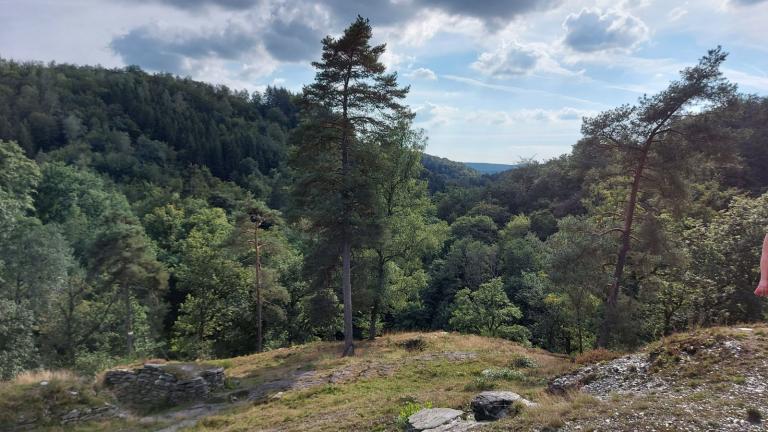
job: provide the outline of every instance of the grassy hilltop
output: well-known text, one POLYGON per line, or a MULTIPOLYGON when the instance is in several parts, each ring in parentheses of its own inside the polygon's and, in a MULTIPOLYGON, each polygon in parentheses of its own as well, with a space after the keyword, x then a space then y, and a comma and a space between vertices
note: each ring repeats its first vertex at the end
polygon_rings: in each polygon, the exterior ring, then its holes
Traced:
POLYGON ((103 430, 278 431, 402 431, 404 417, 422 407, 444 407, 469 411, 469 402, 479 391, 492 389, 513 391, 540 404, 518 416, 482 426, 479 430, 505 431, 550 430, 761 430, 764 383, 768 381, 768 327, 721 327, 673 335, 628 356, 598 349, 573 359, 526 347, 505 340, 443 332, 390 334, 371 342, 360 342, 358 357, 340 358, 340 343, 318 342, 258 354, 208 362, 225 368, 230 383, 205 404, 195 404, 164 410, 134 411, 118 406, 117 416, 61 426, 58 417, 71 410, 116 402, 98 380, 95 384, 65 373, 27 374, 1 386, 0 421, 3 430, 103 430), (560 396, 546 391, 552 378, 572 372, 582 391, 572 389, 560 396), (19 417, 39 420, 27 427, 15 424, 19 417))

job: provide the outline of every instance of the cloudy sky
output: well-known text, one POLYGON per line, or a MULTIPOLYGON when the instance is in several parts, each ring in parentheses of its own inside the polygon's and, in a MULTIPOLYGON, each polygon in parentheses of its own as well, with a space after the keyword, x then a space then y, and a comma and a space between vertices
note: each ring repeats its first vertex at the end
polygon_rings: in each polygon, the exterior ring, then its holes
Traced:
POLYGON ((389 44, 384 63, 399 73, 401 82, 411 84, 410 104, 417 113, 417 125, 428 130, 430 153, 463 161, 514 163, 523 158, 547 159, 567 152, 580 135, 581 117, 624 103, 631 103, 644 93, 657 92, 682 69, 719 44, 730 53, 724 72, 744 92, 768 95, 768 47, 765 28, 768 23, 768 0, 475 0, 0 0, 0 57, 21 60, 51 61, 117 67, 134 64, 151 71, 165 71, 239 89, 259 90, 268 85, 279 85, 298 91, 315 76, 308 62, 318 58, 322 36, 336 35, 359 14, 371 18, 375 40, 389 44))

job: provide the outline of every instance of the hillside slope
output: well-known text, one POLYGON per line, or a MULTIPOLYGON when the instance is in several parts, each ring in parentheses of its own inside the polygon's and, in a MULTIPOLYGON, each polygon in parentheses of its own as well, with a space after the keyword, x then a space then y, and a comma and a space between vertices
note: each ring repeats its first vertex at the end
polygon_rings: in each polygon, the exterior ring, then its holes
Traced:
MULTIPOLYGON (((213 398, 204 406, 185 406, 167 411, 139 413, 122 409, 117 413, 121 418, 101 419, 88 423, 78 423, 75 430, 165 430, 171 431, 183 426, 199 431, 339 431, 400 430, 398 415, 406 406, 432 406, 466 409, 472 397, 480 391, 491 388, 514 391, 532 400, 544 398, 548 378, 570 369, 569 359, 540 350, 525 348, 508 341, 454 333, 436 332, 432 333, 405 333, 384 336, 373 342, 360 341, 354 358, 340 358, 340 344, 331 342, 319 342, 252 355, 210 362, 224 367, 229 380, 228 388, 213 398), (485 378, 481 375, 484 370, 498 371, 504 376, 485 378)), ((57 382, 54 387, 63 389, 54 400, 43 401, 38 398, 21 413, 24 397, 36 397, 38 384, 26 382, 15 386, 13 397, 0 401, 0 418, 5 420, 4 426, 9 428, 17 417, 43 419, 35 424, 38 430, 59 430, 59 418, 74 406, 71 402, 59 407, 74 382, 57 382)), ((98 385, 93 397, 100 405, 105 401, 116 403, 107 390, 98 385)))
POLYGON ((488 163, 474 162, 462 162, 467 166, 483 174, 494 174, 514 169, 518 166, 517 165, 507 164, 488 163))
POLYGON ((470 401, 478 392, 491 389, 513 391, 539 404, 514 417, 480 425, 472 430, 487 431, 697 431, 702 430, 749 431, 763 430, 764 399, 768 390, 768 328, 764 326, 714 328, 670 336, 635 353, 615 358, 617 354, 599 350, 577 358, 575 364, 570 359, 502 340, 444 332, 391 334, 370 342, 361 342, 355 358, 341 358, 338 343, 320 342, 258 354, 211 362, 224 367, 229 378, 229 386, 204 404, 140 413, 122 407, 108 411, 114 415, 61 426, 58 417, 75 407, 82 412, 89 403, 102 407, 104 402, 117 403, 101 385, 87 386, 71 377, 54 378, 44 388, 28 377, 22 382, 3 384, 0 417, 3 430, 85 430, 300 431, 402 431, 404 418, 424 407, 451 408, 470 412, 470 401), (21 417, 25 424, 14 424, 21 417))
POLYGON ((609 361, 587 366, 553 380, 549 387, 554 396, 549 403, 516 419, 501 422, 488 430, 531 430, 590 431, 765 431, 764 417, 767 413, 764 399, 768 394, 768 328, 761 326, 711 328, 673 335, 650 345, 635 353, 609 361))

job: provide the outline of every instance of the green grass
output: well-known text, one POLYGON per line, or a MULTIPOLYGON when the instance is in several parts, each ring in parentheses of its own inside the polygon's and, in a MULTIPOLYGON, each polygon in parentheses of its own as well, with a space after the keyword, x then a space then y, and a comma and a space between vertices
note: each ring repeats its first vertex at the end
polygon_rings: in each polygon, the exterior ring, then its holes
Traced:
MULTIPOLYGON (((673 335, 644 349, 653 359, 652 372, 674 383, 669 395, 614 395, 603 400, 578 392, 562 396, 549 395, 545 391, 547 380, 586 363, 610 360, 619 354, 604 350, 592 350, 572 361, 566 357, 523 347, 509 341, 443 332, 390 334, 372 341, 358 341, 355 357, 341 358, 341 343, 318 342, 241 357, 206 362, 211 365, 225 367, 229 384, 226 391, 244 391, 270 381, 289 378, 301 372, 314 371, 319 378, 342 372, 385 371, 332 384, 326 382, 301 390, 285 390, 277 397, 267 397, 258 403, 241 403, 202 419, 189 430, 197 432, 271 430, 290 431, 393 431, 402 429, 405 419, 423 407, 444 407, 469 411, 469 402, 479 391, 491 389, 513 391, 539 404, 537 408, 524 409, 520 415, 485 426, 483 430, 516 431, 557 429, 566 424, 578 424, 586 431, 603 428, 605 419, 610 419, 612 430, 625 431, 636 430, 642 422, 659 421, 657 430, 671 430, 662 423, 670 419, 681 419, 700 429, 715 428, 726 420, 718 409, 727 409, 756 424, 763 421, 758 399, 723 400, 720 395, 738 388, 746 389, 748 371, 752 374, 768 349, 764 326, 749 334, 732 328, 715 328, 673 335), (742 350, 736 358, 720 348, 725 340, 741 343, 742 350), (670 395, 682 406, 701 406, 692 417, 690 410, 669 405, 670 395), (475 353, 457 361, 450 353, 475 353)), ((91 382, 65 375, 43 390, 35 380, 4 384, 0 407, 0 430, 9 429, 8 420, 21 413, 59 412, 108 400, 108 394, 91 382), (67 399, 67 392, 74 387, 82 389, 74 400, 67 399)), ((62 428, 54 415, 40 430, 74 430, 87 432, 99 430, 151 430, 160 428, 160 424, 136 420, 110 420, 62 428)))
MULTIPOLYGON (((270 429, 285 431, 396 430, 400 428, 405 415, 429 402, 434 406, 468 410, 469 402, 477 392, 472 385, 486 369, 504 371, 515 358, 526 357, 540 367, 529 369, 531 375, 540 378, 560 373, 573 366, 565 359, 549 355, 543 351, 524 348, 512 342, 481 337, 440 332, 425 334, 406 333, 385 336, 373 342, 361 342, 357 348, 357 356, 353 358, 339 358, 339 343, 320 343, 252 356, 232 359, 232 367, 227 371, 236 377, 253 381, 266 381, 269 373, 271 379, 299 368, 310 361, 319 372, 361 364, 388 364, 397 366, 393 375, 361 379, 326 388, 320 387, 299 391, 287 391, 281 398, 268 400, 257 406, 241 407, 209 418, 197 425, 194 431, 240 431, 270 429), (440 356, 445 352, 476 352, 475 358, 461 361, 450 361, 440 356), (432 360, 418 360, 424 356, 434 356, 432 360), (408 342, 419 338, 423 343, 408 342)), ((544 384, 533 386, 527 383, 500 378, 496 382, 496 388, 522 393, 533 400, 543 396, 544 384)))

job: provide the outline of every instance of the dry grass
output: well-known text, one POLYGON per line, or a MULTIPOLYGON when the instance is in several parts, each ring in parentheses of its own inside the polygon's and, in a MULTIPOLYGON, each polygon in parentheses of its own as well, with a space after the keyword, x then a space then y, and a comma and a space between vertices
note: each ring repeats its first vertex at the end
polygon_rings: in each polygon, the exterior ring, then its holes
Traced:
MULTIPOLYGON (((663 422, 694 422, 699 428, 717 430, 722 424, 722 395, 748 386, 757 376, 754 362, 768 355, 768 327, 760 325, 745 330, 734 327, 711 328, 673 335, 647 347, 645 352, 657 352, 655 373, 661 373, 680 384, 673 395, 622 395, 601 400, 579 392, 560 397, 545 393, 546 382, 553 377, 585 364, 610 360, 622 354, 603 350, 590 351, 574 359, 524 347, 510 341, 444 332, 421 333, 409 332, 387 334, 373 341, 358 341, 355 357, 341 358, 341 342, 319 342, 252 355, 206 362, 224 367, 228 376, 239 383, 239 390, 252 388, 264 382, 291 377, 301 371, 314 371, 323 376, 343 370, 387 365, 392 374, 353 379, 337 384, 323 384, 301 390, 287 390, 278 398, 269 398, 258 404, 241 404, 203 419, 190 430, 206 431, 391 431, 398 430, 397 419, 400 410, 409 403, 469 410, 469 402, 476 393, 476 383, 485 369, 512 370, 515 374, 492 376, 489 384, 499 390, 514 391, 539 404, 536 408, 526 410, 518 417, 499 421, 481 430, 514 431, 549 430, 578 425, 584 430, 602 429, 610 419, 612 430, 625 431, 634 430, 649 421, 663 430, 671 430, 663 422), (742 349, 740 356, 723 357, 711 354, 726 340, 739 342, 742 349), (421 340, 418 350, 408 349, 408 341, 421 340), (463 353, 475 355, 451 358, 444 353, 463 353), (700 406, 693 418, 686 406, 700 406), (695 362, 679 363, 679 358, 695 358, 695 362), (670 406, 670 396, 678 403, 670 406)), ((99 402, 98 389, 66 371, 41 371, 21 376, 15 381, 0 386, 0 413, 35 415, 99 402), (68 402, 72 390, 82 395, 68 402), (42 387, 40 380, 54 384, 42 387)), ((112 420, 78 426, 86 430, 137 430, 159 426, 145 422, 112 420)), ((758 422, 758 415, 752 407, 760 406, 757 394, 744 399, 729 402, 730 410, 749 421, 758 422)), ((0 431, 5 429, 0 415, 0 431)), ((60 430, 50 422, 50 430, 60 430)))
POLYGON ((580 354, 575 357, 575 363, 582 365, 589 364, 593 364, 598 363, 604 361, 609 361, 621 357, 625 353, 614 351, 609 350, 602 348, 598 348, 596 349, 590 350, 580 354))
POLYGON ((502 420, 487 430, 522 431, 528 431, 548 428, 554 430, 564 427, 566 421, 570 421, 587 417, 592 418, 599 416, 608 408, 606 404, 591 396, 576 391, 565 396, 554 396, 543 392, 536 401, 540 404, 535 408, 526 410, 517 418, 502 420))
POLYGON ((573 367, 569 361, 541 350, 524 348, 510 341, 444 332, 422 333, 405 332, 387 334, 374 341, 364 341, 357 344, 355 358, 341 358, 341 344, 331 342, 321 342, 254 355, 230 359, 227 375, 246 383, 255 383, 273 379, 297 370, 326 371, 349 367, 359 363, 397 365, 394 375, 362 379, 344 384, 320 386, 304 390, 287 392, 282 398, 269 400, 259 405, 237 409, 207 418, 193 429, 199 431, 239 431, 262 430, 298 431, 373 431, 396 430, 396 419, 401 408, 409 402, 468 410, 469 401, 476 393, 469 384, 479 377, 484 369, 508 367, 513 358, 524 356, 533 360, 538 367, 519 370, 526 376, 525 380, 501 380, 494 382, 499 389, 514 391, 534 400, 545 396, 543 390, 547 378, 573 367), (454 361, 441 357, 446 353, 467 352, 475 353, 474 358, 454 361), (417 338, 424 340, 423 350, 410 351, 405 348, 405 342, 417 338))
POLYGON ((14 380, 0 384, 0 430, 13 430, 17 424, 35 420, 35 430, 61 430, 60 420, 63 415, 72 410, 102 406, 110 398, 94 389, 92 378, 84 378, 65 370, 41 370, 27 372, 17 376, 14 380))
POLYGON ((50 382, 59 381, 74 381, 80 379, 76 374, 69 370, 34 370, 32 371, 26 371, 16 376, 12 381, 12 385, 19 385, 38 384, 44 381, 50 382))

